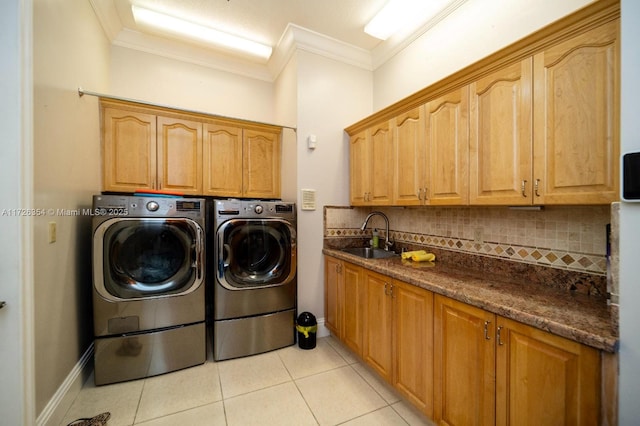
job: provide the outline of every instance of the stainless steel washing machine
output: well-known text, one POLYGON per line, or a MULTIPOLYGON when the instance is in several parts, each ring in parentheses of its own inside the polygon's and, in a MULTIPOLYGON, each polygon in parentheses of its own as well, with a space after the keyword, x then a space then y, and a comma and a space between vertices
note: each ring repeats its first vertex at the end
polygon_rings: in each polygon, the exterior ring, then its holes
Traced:
POLYGON ((296 241, 296 209, 294 203, 275 201, 231 200, 214 200, 212 212, 214 229, 209 238, 214 248, 209 267, 213 283, 213 356, 216 361, 260 353, 295 344, 295 321, 297 282, 296 241))
POLYGON ((145 196, 95 195, 93 199, 93 291, 95 384, 100 385, 152 376, 204 363, 206 358, 205 295, 205 226, 206 212, 204 199, 145 196))

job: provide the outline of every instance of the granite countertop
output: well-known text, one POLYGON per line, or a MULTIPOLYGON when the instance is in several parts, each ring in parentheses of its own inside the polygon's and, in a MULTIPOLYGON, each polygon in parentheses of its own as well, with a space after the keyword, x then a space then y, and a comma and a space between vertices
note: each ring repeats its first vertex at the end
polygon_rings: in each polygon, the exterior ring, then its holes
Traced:
POLYGON ((531 284, 525 275, 515 274, 509 277, 499 274, 471 270, 452 263, 440 262, 416 263, 402 259, 399 255, 391 258, 381 259, 367 259, 346 253, 338 249, 324 247, 322 253, 368 269, 480 308, 496 314, 555 334, 607 352, 616 352, 618 348, 618 334, 605 298, 562 289, 563 285, 553 285, 531 284))

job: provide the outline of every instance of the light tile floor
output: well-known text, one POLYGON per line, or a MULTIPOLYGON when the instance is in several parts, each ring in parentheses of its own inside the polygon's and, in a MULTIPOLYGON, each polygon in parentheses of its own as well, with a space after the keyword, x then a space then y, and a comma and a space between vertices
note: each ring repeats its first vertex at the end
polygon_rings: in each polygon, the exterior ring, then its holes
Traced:
POLYGON ((221 425, 236 426, 261 425, 350 425, 433 425, 430 421, 401 399, 393 389, 373 373, 335 339, 328 337, 318 339, 316 349, 303 351, 297 345, 254 356, 219 362, 208 361, 203 365, 154 377, 128 382, 96 387, 91 376, 66 414, 61 426, 81 417, 89 417, 105 411, 112 412, 108 426, 134 425, 157 426, 221 425))

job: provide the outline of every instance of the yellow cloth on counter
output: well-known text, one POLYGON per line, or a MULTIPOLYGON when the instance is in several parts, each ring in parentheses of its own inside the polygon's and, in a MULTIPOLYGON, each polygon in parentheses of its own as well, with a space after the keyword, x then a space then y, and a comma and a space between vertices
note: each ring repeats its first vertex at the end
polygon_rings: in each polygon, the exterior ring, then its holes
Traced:
POLYGON ((417 251, 412 251, 402 252, 401 254, 401 258, 404 259, 408 259, 412 258, 413 255, 427 254, 428 253, 424 250, 415 250, 417 251))
POLYGON ((411 256, 411 260, 415 262, 425 262, 423 261, 431 262, 435 260, 435 255, 432 253, 425 253, 427 252, 423 253, 415 254, 411 256))

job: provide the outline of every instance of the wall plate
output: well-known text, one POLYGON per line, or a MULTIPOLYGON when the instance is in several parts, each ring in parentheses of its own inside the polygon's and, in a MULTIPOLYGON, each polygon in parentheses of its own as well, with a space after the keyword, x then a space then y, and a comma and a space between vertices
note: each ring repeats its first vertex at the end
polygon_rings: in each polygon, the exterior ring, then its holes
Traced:
POLYGON ((302 205, 301 210, 316 210, 316 189, 301 189, 302 195, 302 205))

